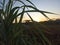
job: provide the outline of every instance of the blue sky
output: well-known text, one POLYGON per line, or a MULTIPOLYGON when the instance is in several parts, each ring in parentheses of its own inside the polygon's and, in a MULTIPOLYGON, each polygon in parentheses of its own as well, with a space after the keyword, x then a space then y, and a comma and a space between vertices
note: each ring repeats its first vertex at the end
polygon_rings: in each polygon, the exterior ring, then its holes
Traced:
POLYGON ((60 0, 31 0, 36 6, 38 9, 43 10, 49 11, 53 12, 60 13, 60 0))

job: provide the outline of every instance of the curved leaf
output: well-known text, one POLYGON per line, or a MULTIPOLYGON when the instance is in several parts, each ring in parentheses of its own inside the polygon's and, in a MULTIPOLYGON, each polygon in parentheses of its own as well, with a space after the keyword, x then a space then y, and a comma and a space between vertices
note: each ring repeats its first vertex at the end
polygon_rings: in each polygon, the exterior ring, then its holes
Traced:
POLYGON ((20 18, 19 23, 23 22, 22 21, 25 9, 25 7, 24 7, 20 18))
POLYGON ((31 4, 36 8, 36 6, 29 0, 25 0, 27 1, 31 4))
MULTIPOLYGON (((51 14, 56 14, 51 12, 45 11, 43 11, 38 9, 34 7, 29 5, 25 5, 25 7, 27 7, 35 9, 35 11, 40 12, 51 14)), ((34 11, 34 10, 33 9, 33 11, 34 11)))
POLYGON ((30 18, 32 22, 34 21, 30 15, 29 14, 28 12, 27 14, 30 18))
POLYGON ((20 8, 21 7, 13 7, 15 8, 11 9, 9 15, 6 17, 5 22, 8 22, 11 17, 12 15, 13 17, 13 14, 15 11, 16 10, 20 8))

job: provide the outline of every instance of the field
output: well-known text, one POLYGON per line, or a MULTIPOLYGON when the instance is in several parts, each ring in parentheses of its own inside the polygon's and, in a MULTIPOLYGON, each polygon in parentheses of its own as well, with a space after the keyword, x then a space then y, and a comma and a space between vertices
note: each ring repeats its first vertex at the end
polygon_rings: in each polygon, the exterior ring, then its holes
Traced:
POLYGON ((60 25, 48 25, 48 26, 51 30, 48 31, 51 33, 46 33, 46 34, 49 39, 50 40, 51 40, 53 44, 51 45, 60 45, 60 25))
MULTIPOLYGON (((30 41, 34 39, 35 40, 34 38, 36 38, 36 41, 38 45, 40 45, 41 44, 40 31, 43 31, 44 34, 49 40, 52 43, 52 45, 60 45, 60 23, 55 23, 54 20, 53 23, 52 22, 47 23, 47 22, 26 22, 26 23, 22 23, 20 25, 23 25, 23 26, 21 26, 21 28, 23 31, 22 31, 23 35, 22 36, 24 36, 24 38, 26 37, 26 38, 29 38, 30 41), (38 27, 39 30, 38 31, 36 31, 36 27, 38 27), (33 37, 35 37, 33 38, 33 37), (35 24, 35 25, 34 25, 35 24), (34 35, 34 36, 33 35, 34 35), (26 36, 27 36, 27 37, 26 36)), ((12 28, 13 27, 15 26, 15 23, 12 25, 11 29, 14 29, 12 28)), ((13 33, 16 33, 18 30, 15 31, 15 30, 13 30, 13 33)), ((17 24, 18 25, 18 24, 17 24)), ((12 33, 11 33, 12 34, 12 33)), ((20 35, 21 36, 21 35, 20 35)), ((16 40, 15 41, 16 41, 16 40)), ((19 42, 18 43, 19 43, 19 42)))
MULTIPOLYGON (((36 23, 39 27, 39 29, 43 31, 47 38, 51 41, 52 45, 60 45, 60 23, 58 21, 57 23, 54 21, 51 22, 47 21, 50 23, 42 22, 39 23, 44 25, 42 26, 37 23, 36 23), (52 22, 53 22, 53 23, 52 24, 52 22)), ((24 24, 29 28, 27 29, 31 29, 30 30, 34 29, 33 23, 31 22, 29 23, 24 24)))

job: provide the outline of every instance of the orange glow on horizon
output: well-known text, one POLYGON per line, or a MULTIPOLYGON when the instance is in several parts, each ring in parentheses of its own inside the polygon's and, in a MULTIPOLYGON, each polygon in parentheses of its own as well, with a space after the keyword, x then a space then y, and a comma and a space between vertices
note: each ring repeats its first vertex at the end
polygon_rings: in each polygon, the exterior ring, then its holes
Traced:
MULTIPOLYGON (((41 22, 41 21, 48 21, 48 19, 41 14, 37 12, 37 13, 30 13, 30 15, 32 17, 33 20, 38 22, 41 22)), ((52 14, 46 14, 49 18, 54 20, 59 18, 57 18, 57 15, 52 15, 52 14)), ((24 22, 25 20, 31 20, 28 16, 27 14, 24 14, 22 22, 24 22)), ((20 17, 17 18, 17 22, 19 22, 20 17)), ((59 16, 58 17, 59 17, 59 16)))

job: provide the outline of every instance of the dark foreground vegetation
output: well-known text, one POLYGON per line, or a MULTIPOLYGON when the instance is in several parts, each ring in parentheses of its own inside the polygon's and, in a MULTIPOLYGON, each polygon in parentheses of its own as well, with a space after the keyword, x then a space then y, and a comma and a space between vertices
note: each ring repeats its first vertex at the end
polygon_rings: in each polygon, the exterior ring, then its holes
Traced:
MULTIPOLYGON (((55 19, 57 20, 51 20, 43 22, 38 22, 40 23, 34 22, 37 24, 36 27, 38 25, 40 30, 42 30, 44 34, 44 36, 45 34, 47 38, 51 41, 52 45, 60 45, 60 19, 55 19), (40 24, 44 25, 42 26, 38 24, 40 24)), ((23 24, 26 25, 26 29, 32 30, 35 29, 34 24, 33 26, 33 22, 25 21, 27 22, 23 24)), ((37 38, 38 40, 40 39, 38 38, 37 38)))
POLYGON ((40 23, 42 22, 39 23, 34 21, 30 14, 31 13, 35 12, 39 12, 40 13, 48 19, 51 19, 46 15, 45 14, 45 13, 52 14, 56 14, 54 13, 40 10, 29 0, 25 0, 26 1, 23 0, 1 0, 3 1, 0 0, 0 45, 56 45, 60 45, 59 42, 60 41, 58 32, 59 32, 60 29, 59 28, 60 26, 57 26, 57 24, 55 28, 55 25, 51 25, 53 24, 49 25, 51 23, 49 22, 43 22, 46 24, 40 23), (24 14, 27 14, 31 20, 33 22, 29 22, 27 21, 26 23, 22 23, 22 21, 24 14), (14 6, 16 2, 19 2, 19 6, 14 6), (17 24, 17 19, 19 16, 19 21, 17 24), (28 4, 26 4, 25 5, 25 1, 28 3, 30 3, 28 4), (31 4, 32 5, 28 5, 30 4, 31 4), (56 44, 55 43, 56 41, 56 44))
POLYGON ((50 29, 49 32, 51 33, 46 33, 46 34, 50 41, 51 40, 52 41, 52 45, 60 45, 60 19, 55 19, 57 20, 50 20, 45 22, 41 22, 44 24, 50 29))
MULTIPOLYGON (((45 22, 29 22, 29 20, 26 21, 25 23, 21 23, 21 24, 17 23, 17 25, 22 25, 21 29, 23 30, 21 33, 23 33, 23 34, 19 34, 20 36, 19 37, 17 36, 18 39, 16 40, 16 39, 13 39, 14 40, 14 42, 10 42, 9 44, 12 45, 12 44, 10 44, 10 43, 13 43, 15 45, 15 43, 17 43, 17 45, 25 45, 23 42, 24 40, 29 42, 26 42, 29 45, 29 43, 31 43, 31 45, 44 45, 44 43, 41 42, 43 40, 41 40, 41 37, 40 37, 41 35, 40 35, 40 31, 42 31, 44 35, 48 38, 48 40, 51 42, 52 45, 60 45, 60 20, 57 19, 57 20, 54 21, 54 20, 45 21, 45 22), (36 30, 36 28, 38 26, 38 28, 39 30, 36 30), (19 39, 20 37, 21 39, 19 39), (22 38, 24 38, 22 39, 22 38), (23 39, 25 39, 23 40, 23 39), (34 25, 35 24, 35 25, 34 25), (22 37, 22 38, 21 38, 22 37), (22 40, 23 40, 23 41, 22 40), (36 42, 36 43, 35 43, 36 42)), ((0 37, 0 45, 3 45, 4 41, 3 41, 3 37, 0 37)), ((15 25, 16 25, 15 23, 14 24, 12 24, 12 29, 14 28, 15 25)), ((15 29, 15 30, 13 30, 14 33, 18 32, 18 30, 15 29)), ((11 32, 12 35, 14 34, 11 32)), ((2 35, 0 34, 0 36, 2 35)), ((1 26, 0 26, 1 29, 1 26)), ((9 38, 10 39, 11 37, 9 38)), ((16 35, 15 36, 16 37, 16 35)), ((17 34, 18 35, 18 34, 17 34)), ((47 45, 48 45, 48 44, 47 45)))

